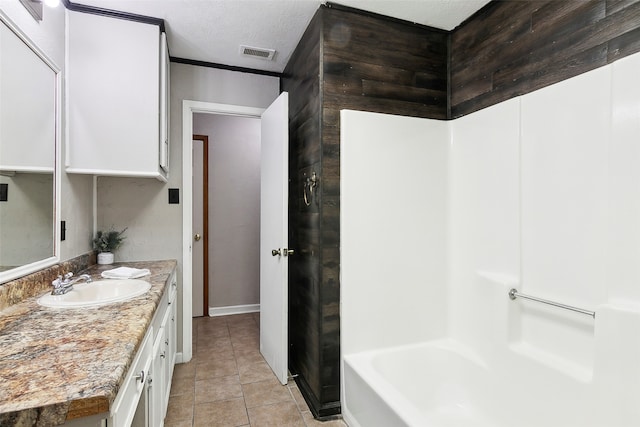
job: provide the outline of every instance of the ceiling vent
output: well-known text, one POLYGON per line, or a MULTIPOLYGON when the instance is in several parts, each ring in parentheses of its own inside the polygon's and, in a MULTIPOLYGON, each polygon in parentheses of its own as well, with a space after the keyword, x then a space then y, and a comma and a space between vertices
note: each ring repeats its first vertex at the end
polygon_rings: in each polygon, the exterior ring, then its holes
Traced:
POLYGON ((273 60, 276 52, 274 49, 269 49, 253 47, 241 45, 240 50, 241 55, 256 58, 267 60, 273 60))

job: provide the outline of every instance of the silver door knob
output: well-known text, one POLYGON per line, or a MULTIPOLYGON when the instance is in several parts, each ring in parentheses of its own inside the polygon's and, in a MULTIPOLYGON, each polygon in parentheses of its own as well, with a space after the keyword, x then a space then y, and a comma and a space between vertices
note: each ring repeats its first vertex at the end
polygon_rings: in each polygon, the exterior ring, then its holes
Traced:
POLYGON ((273 257, 274 256, 278 256, 282 255, 281 250, 279 249, 272 249, 271 253, 273 257))
POLYGON ((294 250, 293 249, 289 249, 285 248, 283 250, 283 255, 286 256, 290 256, 294 254, 294 250))
POLYGON ((195 241, 200 241, 201 239, 201 235, 198 233, 196 233, 194 237, 195 241))

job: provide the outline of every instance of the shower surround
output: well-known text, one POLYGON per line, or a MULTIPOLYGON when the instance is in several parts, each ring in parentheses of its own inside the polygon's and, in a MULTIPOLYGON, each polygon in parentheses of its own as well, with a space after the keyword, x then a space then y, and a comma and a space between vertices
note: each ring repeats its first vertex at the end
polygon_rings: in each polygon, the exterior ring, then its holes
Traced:
POLYGON ((341 111, 341 327, 343 415, 350 426, 406 425, 533 426, 627 426, 640 424, 640 345, 630 337, 640 328, 640 225, 640 146, 637 139, 640 134, 640 53, 606 66, 448 122, 353 111, 341 111), (509 289, 597 312, 596 318, 519 298, 509 299, 509 289), (544 406, 544 412, 527 409, 544 406))

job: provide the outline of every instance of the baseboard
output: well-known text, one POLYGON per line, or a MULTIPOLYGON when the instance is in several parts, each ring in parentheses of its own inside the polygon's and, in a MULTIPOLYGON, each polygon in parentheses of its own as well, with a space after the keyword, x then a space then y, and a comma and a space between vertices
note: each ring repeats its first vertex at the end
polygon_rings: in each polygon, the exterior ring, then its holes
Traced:
POLYGON ((212 317, 239 314, 258 312, 260 311, 260 304, 250 304, 248 305, 242 305, 222 307, 209 307, 209 316, 212 317))
POLYGON ((321 403, 314 394, 310 386, 302 375, 298 374, 295 378, 295 381, 301 393, 314 417, 320 421, 329 421, 338 418, 337 416, 341 414, 341 401, 333 402, 329 402, 321 403))

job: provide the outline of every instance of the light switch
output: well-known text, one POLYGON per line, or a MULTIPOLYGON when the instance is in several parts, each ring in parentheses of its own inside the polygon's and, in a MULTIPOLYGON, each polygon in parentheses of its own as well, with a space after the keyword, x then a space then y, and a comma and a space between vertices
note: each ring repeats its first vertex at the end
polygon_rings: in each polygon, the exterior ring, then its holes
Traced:
POLYGON ((169 188, 168 191, 169 191, 168 196, 168 203, 171 204, 179 204, 179 189, 175 188, 169 188))

